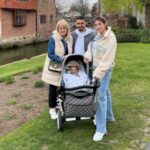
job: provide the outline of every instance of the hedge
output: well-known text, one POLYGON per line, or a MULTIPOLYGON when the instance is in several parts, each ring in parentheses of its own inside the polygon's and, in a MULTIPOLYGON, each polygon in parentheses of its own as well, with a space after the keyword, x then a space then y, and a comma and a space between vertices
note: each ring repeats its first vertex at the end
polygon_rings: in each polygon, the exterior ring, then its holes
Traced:
POLYGON ((117 38, 117 41, 120 42, 137 42, 146 43, 150 43, 150 29, 137 29, 139 30, 131 29, 125 29, 123 30, 114 30, 115 34, 117 38))

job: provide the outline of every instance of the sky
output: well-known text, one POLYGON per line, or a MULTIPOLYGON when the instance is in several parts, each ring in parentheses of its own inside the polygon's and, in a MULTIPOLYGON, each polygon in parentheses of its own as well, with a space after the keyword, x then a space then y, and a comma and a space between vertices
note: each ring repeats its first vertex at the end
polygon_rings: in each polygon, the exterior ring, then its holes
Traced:
MULTIPOLYGON (((68 5, 72 5, 70 4, 72 3, 76 0, 58 0, 63 3, 62 4, 68 5)), ((93 3, 97 2, 97 0, 85 0, 88 1, 89 4, 92 8, 93 3)))
MULTIPOLYGON (((89 2, 88 3, 92 6, 93 3, 97 2, 97 0, 85 0, 89 2)), ((73 2, 75 0, 70 0, 73 2)))
POLYGON ((88 0, 90 5, 91 5, 96 2, 98 1, 96 0, 88 0))

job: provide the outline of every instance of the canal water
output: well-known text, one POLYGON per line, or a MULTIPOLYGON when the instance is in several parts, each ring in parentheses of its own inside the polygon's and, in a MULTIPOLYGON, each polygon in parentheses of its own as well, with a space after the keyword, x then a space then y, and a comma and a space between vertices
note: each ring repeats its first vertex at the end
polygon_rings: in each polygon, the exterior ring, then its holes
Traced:
POLYGON ((48 42, 41 42, 43 43, 38 43, 30 45, 28 45, 20 47, 13 48, 3 49, 0 50, 0 65, 2 65, 13 62, 19 60, 32 57, 38 55, 43 54, 41 53, 46 53, 47 51, 48 42))

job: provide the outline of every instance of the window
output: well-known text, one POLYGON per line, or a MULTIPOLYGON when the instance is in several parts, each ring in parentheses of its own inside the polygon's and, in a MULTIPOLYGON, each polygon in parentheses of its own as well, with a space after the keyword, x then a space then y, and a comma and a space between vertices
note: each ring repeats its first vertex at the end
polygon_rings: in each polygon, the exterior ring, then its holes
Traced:
POLYGON ((53 23, 53 15, 50 15, 50 23, 53 23))
POLYGON ((46 23, 46 15, 41 15, 40 18, 40 22, 41 24, 46 23))
POLYGON ((15 10, 14 13, 14 17, 13 21, 14 25, 19 26, 25 25, 26 23, 26 11, 22 10, 15 10))

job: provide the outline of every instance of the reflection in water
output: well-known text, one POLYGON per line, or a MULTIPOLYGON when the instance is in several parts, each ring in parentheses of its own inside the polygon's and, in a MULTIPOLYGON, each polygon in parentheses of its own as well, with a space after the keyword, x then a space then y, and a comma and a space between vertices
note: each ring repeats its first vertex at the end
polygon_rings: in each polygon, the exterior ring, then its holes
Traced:
POLYGON ((42 42, 44 43, 40 43, 29 45, 28 45, 21 47, 12 48, 0 50, 0 65, 1 65, 13 62, 14 61, 20 60, 25 58, 29 58, 43 53, 47 52, 47 48, 48 44, 47 42, 42 42))

